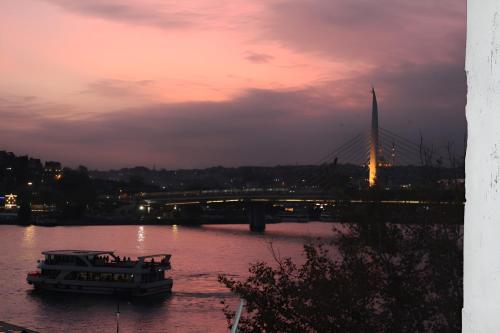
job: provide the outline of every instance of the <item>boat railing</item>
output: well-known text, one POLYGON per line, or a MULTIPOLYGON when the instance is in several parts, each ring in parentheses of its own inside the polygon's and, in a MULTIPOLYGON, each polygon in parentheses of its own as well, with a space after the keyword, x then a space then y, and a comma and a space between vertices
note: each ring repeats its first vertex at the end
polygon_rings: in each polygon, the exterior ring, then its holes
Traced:
POLYGON ((47 265, 51 265, 66 266, 85 266, 82 264, 80 264, 76 262, 61 261, 53 260, 40 260, 39 263, 47 265))
POLYGON ((149 263, 145 263, 145 264, 141 266, 144 268, 148 268, 152 270, 162 269, 164 270, 171 269, 171 264, 169 263, 162 263, 164 264, 156 263, 152 263, 154 264, 149 263))
POLYGON ((132 261, 120 261, 100 262, 95 262, 91 264, 95 267, 123 267, 128 268, 133 267, 140 261, 136 261, 130 260, 132 261))
POLYGON ((155 261, 154 262, 153 257, 151 261, 147 261, 146 259, 142 259, 144 260, 142 266, 143 267, 149 267, 154 269, 157 268, 170 269, 171 267, 170 259, 170 255, 166 255, 168 256, 164 256, 161 260, 157 261, 155 261))
POLYGON ((136 267, 140 263, 142 268, 147 268, 156 269, 160 268, 165 269, 170 269, 171 265, 169 260, 164 260, 155 262, 147 261, 133 260, 128 261, 115 261, 104 263, 100 262, 96 263, 93 263, 93 267, 103 267, 126 268, 131 268, 136 267))
POLYGON ((92 267, 127 268, 133 268, 139 265, 141 268, 162 269, 166 270, 171 268, 170 260, 171 256, 170 254, 163 254, 161 255, 155 255, 139 257, 135 260, 130 259, 130 257, 124 260, 117 260, 118 257, 110 258, 110 260, 98 257, 92 258, 88 258, 71 261, 52 259, 38 260, 37 262, 40 264, 59 266, 87 266, 89 263, 92 267))

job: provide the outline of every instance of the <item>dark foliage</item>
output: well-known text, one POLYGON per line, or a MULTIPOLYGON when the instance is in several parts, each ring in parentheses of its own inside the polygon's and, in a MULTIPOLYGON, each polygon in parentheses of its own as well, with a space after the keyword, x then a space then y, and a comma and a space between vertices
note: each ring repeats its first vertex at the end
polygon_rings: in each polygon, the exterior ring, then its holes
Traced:
MULTIPOLYGON (((251 265, 249 277, 242 282, 225 276, 219 276, 219 281, 247 302, 246 312, 241 318, 239 328, 240 332, 457 332, 461 331, 462 283, 462 227, 453 225, 398 225, 382 223, 348 225, 336 230, 340 236, 333 244, 316 243, 304 245, 305 263, 297 266, 291 259, 277 259, 275 267, 262 262, 251 265)), ((225 307, 225 314, 230 324, 235 312, 229 307, 225 307)))
POLYGON ((26 225, 31 223, 32 214, 31 211, 31 196, 29 191, 25 189, 19 192, 18 199, 19 209, 17 213, 17 223, 22 225, 26 225))
POLYGON ((76 170, 65 168, 63 172, 64 175, 59 183, 56 187, 58 194, 58 199, 57 204, 59 209, 62 213, 62 217, 67 218, 78 218, 83 216, 88 206, 94 202, 96 194, 95 195, 95 190, 89 177, 86 168, 81 166, 76 170))

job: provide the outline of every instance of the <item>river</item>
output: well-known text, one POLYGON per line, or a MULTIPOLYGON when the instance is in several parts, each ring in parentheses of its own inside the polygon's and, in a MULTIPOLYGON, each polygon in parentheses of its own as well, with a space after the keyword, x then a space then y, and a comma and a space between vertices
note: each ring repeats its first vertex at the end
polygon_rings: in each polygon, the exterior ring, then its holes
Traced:
POLYGON ((236 306, 238 299, 217 282, 217 276, 223 273, 239 279, 248 275, 248 267, 251 262, 261 261, 274 262, 269 243, 280 256, 293 258, 300 261, 303 243, 318 237, 331 238, 333 224, 313 222, 308 223, 285 223, 268 225, 265 234, 250 233, 247 225, 214 225, 198 227, 166 226, 98 226, 48 227, 0 225, 0 260, 0 320, 9 322, 42 332, 116 332, 116 309, 119 302, 120 316, 120 332, 228 332, 226 321, 223 314, 221 300, 225 299, 227 303, 236 306), (130 300, 99 296, 64 294, 55 295, 33 292, 32 287, 26 283, 26 273, 35 270, 37 260, 42 258, 40 252, 55 249, 114 250, 120 256, 134 257, 152 253, 164 252, 172 254, 172 276, 174 280, 173 293, 168 297, 152 300, 130 300))

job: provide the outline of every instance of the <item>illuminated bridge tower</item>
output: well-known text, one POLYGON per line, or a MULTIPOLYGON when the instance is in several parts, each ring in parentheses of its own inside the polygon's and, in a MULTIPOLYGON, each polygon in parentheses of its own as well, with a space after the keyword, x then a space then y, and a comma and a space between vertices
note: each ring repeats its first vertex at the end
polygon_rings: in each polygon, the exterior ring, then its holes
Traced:
POLYGON ((371 187, 375 185, 377 181, 377 171, 379 156, 379 138, 378 115, 378 107, 376 98, 376 94, 374 88, 372 88, 372 118, 370 140, 370 150, 369 173, 369 186, 371 187))

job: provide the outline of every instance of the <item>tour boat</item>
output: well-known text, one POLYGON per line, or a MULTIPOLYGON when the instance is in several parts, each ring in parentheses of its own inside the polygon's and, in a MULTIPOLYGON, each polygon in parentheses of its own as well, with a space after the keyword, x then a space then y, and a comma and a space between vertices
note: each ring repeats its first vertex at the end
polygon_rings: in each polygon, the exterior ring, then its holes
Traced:
POLYGON ((167 275, 166 271, 171 269, 170 254, 156 254, 138 257, 134 260, 117 256, 112 251, 62 250, 56 250, 42 252, 45 258, 37 262, 39 271, 28 273, 27 278, 28 283, 34 285, 35 289, 65 292, 96 294, 139 296, 148 296, 166 293, 170 292, 173 284, 172 278, 167 275))

